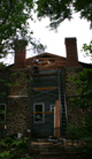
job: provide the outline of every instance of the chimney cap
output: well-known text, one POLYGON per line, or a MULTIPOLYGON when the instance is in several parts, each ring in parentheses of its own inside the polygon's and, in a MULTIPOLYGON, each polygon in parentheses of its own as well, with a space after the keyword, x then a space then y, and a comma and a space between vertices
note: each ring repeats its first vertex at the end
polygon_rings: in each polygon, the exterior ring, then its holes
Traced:
POLYGON ((68 45, 72 45, 76 44, 77 39, 75 38, 77 37, 68 37, 70 38, 65 38, 65 44, 68 45))
POLYGON ((16 52, 17 49, 25 47, 28 43, 28 41, 24 39, 16 39, 16 41, 15 39, 13 43, 14 45, 14 49, 16 52))

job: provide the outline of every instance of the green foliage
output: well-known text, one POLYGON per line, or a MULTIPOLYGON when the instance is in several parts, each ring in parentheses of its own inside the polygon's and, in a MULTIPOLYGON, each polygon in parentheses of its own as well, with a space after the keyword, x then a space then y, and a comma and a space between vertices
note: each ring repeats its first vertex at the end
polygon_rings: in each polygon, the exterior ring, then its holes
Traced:
POLYGON ((7 1, 1 0, 0 3, 0 7, 1 5, 0 10, 0 51, 1 49, 0 53, 3 51, 1 50, 6 50, 8 46, 8 49, 10 49, 11 45, 9 45, 10 41, 11 40, 18 38, 20 36, 24 37, 22 38, 27 38, 28 36, 27 37, 28 29, 28 25, 29 25, 27 20, 30 18, 32 21, 33 19, 31 14, 30 14, 33 8, 33 0, 16 0, 18 1, 14 0, 13 1, 11 0, 5 0, 7 1))
POLYGON ((1 147, 6 148, 10 147, 10 144, 11 146, 14 141, 12 138, 8 137, 4 139, 1 139, 1 147))
MULTIPOLYGON (((88 118, 85 117, 84 120, 84 124, 82 125, 77 125, 73 126, 69 124, 68 123, 67 130, 67 135, 68 139, 76 140, 85 139, 92 138, 92 121, 90 121, 90 118, 86 117, 88 118)), ((91 119, 92 120, 92 116, 91 119)))
MULTIPOLYGON (((80 108, 82 109, 84 114, 83 117, 84 115, 84 121, 83 121, 84 125, 78 126, 78 125, 74 127, 73 126, 69 126, 68 128, 68 132, 67 132, 69 137, 71 138, 78 139, 90 137, 92 137, 92 69, 88 69, 84 68, 78 75, 78 77, 74 77, 71 79, 71 83, 72 81, 77 87, 77 95, 76 97, 71 99, 72 104, 75 108, 75 106, 80 108)), ((83 119, 80 119, 82 120, 83 120, 83 119)))
POLYGON ((11 73, 9 79, 9 81, 6 85, 11 88, 13 87, 14 88, 15 87, 17 91, 18 87, 19 87, 27 85, 30 81, 30 78, 27 77, 26 73, 25 73, 21 71, 18 71, 11 73))
POLYGON ((78 140, 79 139, 84 138, 84 133, 85 129, 81 127, 73 127, 69 125, 67 129, 67 135, 68 139, 74 140, 78 140))
POLYGON ((11 137, 7 137, 3 139, 1 139, 0 144, 1 148, 0 146, 0 159, 15 159, 13 158, 22 159, 34 159, 28 154, 29 152, 28 138, 24 138, 23 140, 18 140, 11 137))
POLYGON ((9 151, 3 151, 5 152, 1 152, 0 155, 0 159, 11 159, 11 156, 9 151))
POLYGON ((35 1, 33 0, 12 0, 1 0, 0 3, 0 58, 5 57, 9 51, 10 50, 15 48, 15 46, 13 42, 20 38, 25 40, 26 42, 30 42, 33 46, 34 51, 36 45, 36 51, 45 49, 45 47, 38 41, 33 38, 33 33, 32 29, 30 32, 30 27, 29 20, 33 21, 34 10, 35 6, 34 7, 35 1))
POLYGON ((57 28, 62 21, 67 18, 70 20, 72 17, 72 11, 70 6, 71 4, 71 0, 65 1, 58 0, 54 0, 48 1, 50 0, 43 0, 45 1, 41 0, 37 0, 37 4, 38 18, 44 17, 48 16, 50 18, 51 24, 50 22, 50 27, 53 29, 57 28))
POLYGON ((31 157, 26 157, 24 158, 20 158, 23 159, 34 159, 31 157))
POLYGON ((86 144, 84 148, 83 147, 83 152, 87 153, 88 155, 89 153, 92 154, 92 141, 90 141, 90 144, 86 144))
POLYGON ((92 0, 87 0, 89 1, 83 0, 84 1, 74 0, 76 1, 70 0, 43 0, 45 1, 41 0, 37 0, 37 4, 38 18, 45 17, 46 17, 46 16, 50 18, 50 23, 51 21, 50 26, 53 30, 54 29, 58 27, 60 23, 66 19, 70 20, 71 18, 72 20, 72 16, 74 12, 79 12, 80 14, 80 18, 84 18, 88 20, 89 22, 90 20, 91 25, 90 25, 92 28, 92 0))
POLYGON ((50 27, 53 29, 57 28, 61 22, 65 20, 66 19, 70 20, 71 19, 74 12, 78 12, 80 13, 80 17, 83 18, 87 19, 91 24, 91 28, 92 26, 92 2, 91 0, 85 1, 87 0, 82 1, 76 0, 75 1, 71 0, 47 0, 35 0, 37 1, 31 0, 7 0, 1 0, 0 3, 0 55, 1 57, 5 56, 10 49, 14 47, 12 43, 13 40, 21 38, 31 42, 30 43, 34 46, 33 47, 35 51, 42 52, 40 51, 46 48, 42 45, 34 39, 34 41, 32 36, 33 32, 32 29, 30 32, 29 21, 28 22, 29 18, 32 22, 34 20, 33 17, 34 13, 36 12, 38 16, 39 20, 40 19, 43 17, 49 17, 51 24, 50 22, 50 27))
POLYGON ((83 51, 85 52, 85 55, 83 56, 88 57, 86 56, 90 57, 91 61, 92 59, 92 39, 89 44, 90 45, 85 44, 83 45, 82 50, 83 51))
POLYGON ((4 62, 0 62, 0 69, 4 70, 6 67, 3 63, 4 62))
MULTIPOLYGON (((92 141, 89 141, 90 139, 92 140, 92 69, 90 68, 84 68, 78 75, 78 76, 68 79, 76 85, 77 89, 77 95, 76 97, 71 99, 72 105, 72 106, 76 107, 75 106, 82 109, 83 119, 81 117, 81 120, 83 120, 83 125, 77 125, 73 126, 69 124, 68 126, 67 133, 68 138, 73 139, 84 139, 84 140, 86 143, 84 147, 80 148, 79 149, 80 152, 86 153, 90 154, 92 150, 92 141), (87 143, 88 140, 89 142, 87 143)), ((83 50, 88 57, 89 55, 91 59, 92 57, 92 40, 89 45, 85 44, 83 46, 83 50)), ((81 2, 80 3, 81 5, 81 2)))
POLYGON ((23 141, 19 140, 21 141, 18 141, 15 143, 17 147, 16 146, 17 151, 19 149, 24 151, 28 151, 28 145, 26 141, 25 140, 23 141))
POLYGON ((76 97, 70 100, 75 101, 75 105, 81 106, 79 107, 86 109, 84 108, 89 108, 89 106, 92 110, 92 102, 91 98, 92 94, 92 69, 88 69, 84 68, 83 71, 80 72, 78 76, 79 77, 74 77, 70 80, 77 86, 77 97, 76 97))

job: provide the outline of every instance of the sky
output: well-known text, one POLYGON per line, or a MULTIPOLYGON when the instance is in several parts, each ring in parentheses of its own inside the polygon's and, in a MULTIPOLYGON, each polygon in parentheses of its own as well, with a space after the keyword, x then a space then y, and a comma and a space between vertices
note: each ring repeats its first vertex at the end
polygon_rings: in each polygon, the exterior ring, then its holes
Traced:
MULTIPOLYGON (((85 20, 79 18, 79 13, 75 14, 73 19, 70 21, 66 20, 60 24, 60 25, 57 30, 58 31, 53 30, 53 31, 48 28, 45 27, 49 25, 49 21, 48 18, 46 18, 39 22, 40 21, 37 21, 34 23, 30 21, 30 27, 33 29, 34 33, 34 37, 35 37, 40 40, 43 44, 47 46, 47 50, 46 48, 45 52, 51 53, 62 56, 62 57, 66 57, 65 45, 64 42, 66 37, 76 37, 77 39, 77 44, 78 56, 78 60, 82 62, 90 63, 90 62, 89 58, 84 58, 83 53, 84 52, 81 52, 82 47, 84 43, 90 44, 89 43, 92 38, 92 28, 90 31, 90 23, 85 20)), ((28 58, 34 56, 34 55, 31 49, 30 50, 30 45, 26 47, 27 51, 26 58, 28 58)), ((14 56, 8 55, 8 57, 4 60, 5 64, 7 61, 9 64, 14 62, 14 56)))

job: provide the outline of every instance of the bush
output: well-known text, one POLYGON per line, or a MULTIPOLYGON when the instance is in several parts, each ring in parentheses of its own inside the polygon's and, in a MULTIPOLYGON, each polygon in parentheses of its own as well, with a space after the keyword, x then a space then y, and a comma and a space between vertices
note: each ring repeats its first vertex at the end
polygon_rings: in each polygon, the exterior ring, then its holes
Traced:
POLYGON ((27 138, 22 140, 13 139, 9 137, 5 137, 7 138, 2 139, 0 143, 1 147, 0 148, 0 159, 32 159, 29 155, 29 146, 27 141, 28 139, 27 138), (28 156, 25 155, 28 154, 28 156))

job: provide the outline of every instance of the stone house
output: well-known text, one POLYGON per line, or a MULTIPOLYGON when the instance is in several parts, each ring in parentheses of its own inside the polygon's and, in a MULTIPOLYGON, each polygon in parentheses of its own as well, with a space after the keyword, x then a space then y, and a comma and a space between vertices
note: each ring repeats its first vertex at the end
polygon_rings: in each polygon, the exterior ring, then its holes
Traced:
MULTIPOLYGON (((43 53, 30 58, 26 59, 26 46, 22 39, 21 41, 20 39, 18 47, 15 50, 15 62, 13 66, 8 67, 7 76, 3 76, 5 75, 4 71, 2 74, 3 78, 8 79, 8 91, 5 85, 0 91, 6 92, 0 99, 0 107, 4 109, 6 113, 1 113, 2 121, 7 123, 8 134, 11 134, 20 132, 22 133, 28 129, 31 129, 31 131, 34 136, 39 135, 44 136, 48 136, 52 135, 59 137, 64 137, 66 130, 66 125, 67 121, 71 123, 72 121, 77 122, 81 119, 77 119, 76 114, 80 113, 79 110, 71 106, 70 98, 76 96, 76 88, 74 84, 69 81, 69 77, 77 76, 79 71, 84 67, 88 67, 88 65, 80 62, 78 62, 77 51, 77 44, 76 38, 65 38, 66 54, 66 58, 56 55, 49 53, 43 53), (34 62, 36 58, 39 61, 34 62)), ((1 82, 0 89, 2 85, 1 82)))

